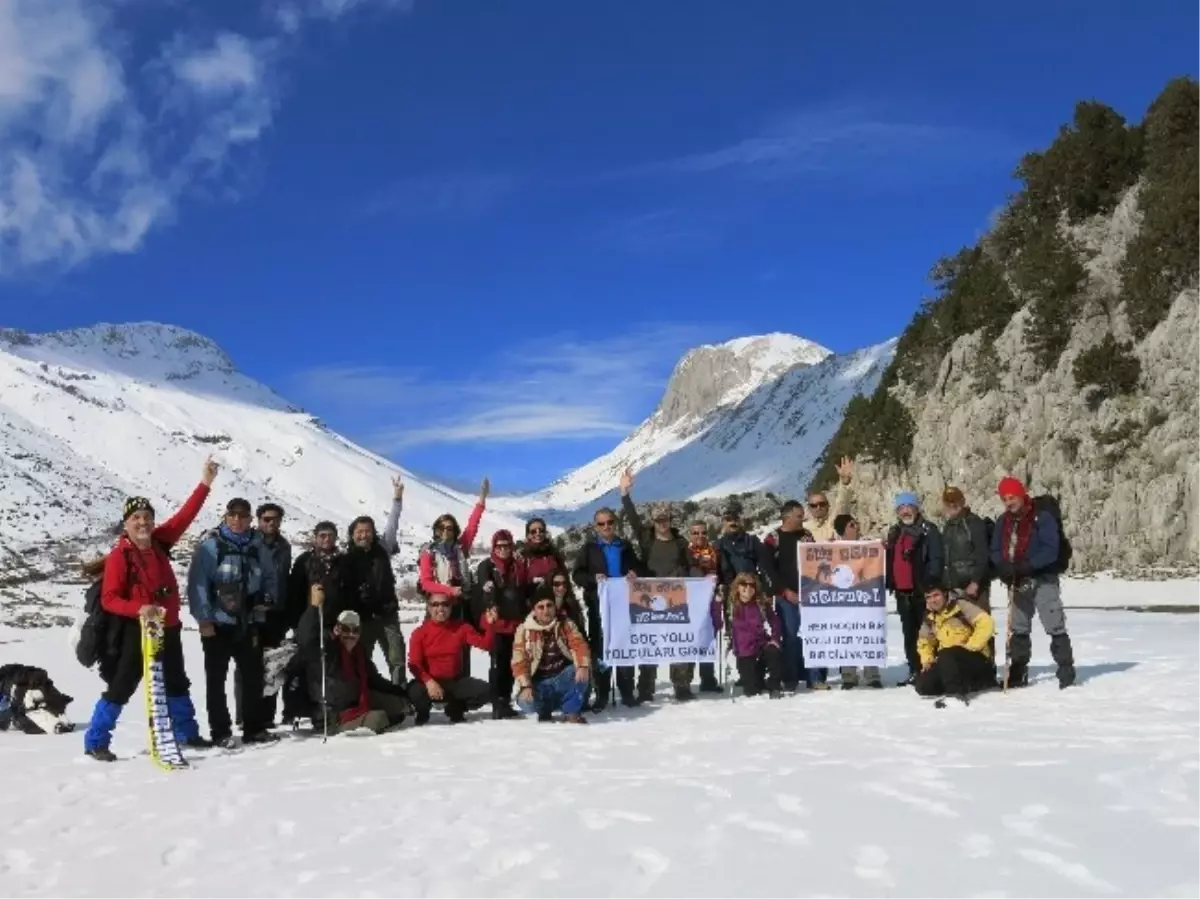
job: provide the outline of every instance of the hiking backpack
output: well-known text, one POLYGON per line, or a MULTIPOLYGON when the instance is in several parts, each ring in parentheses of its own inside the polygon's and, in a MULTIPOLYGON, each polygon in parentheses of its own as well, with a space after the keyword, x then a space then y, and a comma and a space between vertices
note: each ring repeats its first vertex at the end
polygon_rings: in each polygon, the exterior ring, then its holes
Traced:
POLYGON ((1053 570, 1060 575, 1068 570, 1070 561, 1073 555, 1073 548, 1065 533, 1063 525, 1061 508, 1057 498, 1049 494, 1044 494, 1032 498, 1032 504, 1036 515, 1045 512, 1051 516, 1057 529, 1058 537, 1058 553, 1057 562, 1053 570))
POLYGON ((77 660, 84 668, 91 668, 104 658, 108 650, 109 625, 113 616, 103 609, 101 601, 103 580, 102 575, 90 585, 85 593, 83 618, 75 651, 77 660))

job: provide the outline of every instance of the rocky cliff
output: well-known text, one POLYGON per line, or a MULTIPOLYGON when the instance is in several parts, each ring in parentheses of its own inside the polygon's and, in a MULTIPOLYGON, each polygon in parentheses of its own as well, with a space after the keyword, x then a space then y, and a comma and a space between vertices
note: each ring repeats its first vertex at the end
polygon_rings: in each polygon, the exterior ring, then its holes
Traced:
POLYGON ((1078 571, 1196 568, 1197 564, 1200 451, 1197 356, 1200 323, 1194 251, 1169 257, 1166 250, 1196 245, 1196 83, 1183 81, 1170 85, 1142 125, 1126 129, 1129 162, 1119 180, 1112 160, 1092 155, 1098 166, 1059 165, 1052 191, 1039 181, 1039 166, 1079 152, 1097 154, 1095 138, 1084 142, 1095 108, 1082 104, 1073 129, 1065 128, 1053 147, 1022 162, 1026 189, 1011 202, 998 230, 982 240, 971 268, 945 275, 942 295, 914 319, 878 392, 850 415, 828 447, 816 485, 832 480, 829 463, 843 454, 856 454, 857 514, 876 531, 892 518, 891 498, 899 489, 916 489, 936 520, 944 485, 960 486, 978 512, 1000 513, 995 491, 1000 476, 1011 473, 1028 480, 1034 491, 1059 495, 1078 571), (1048 196, 1054 217, 1049 224, 1055 249, 1040 256, 1042 280, 1022 279, 1021 268, 1047 245, 1045 232, 1005 248, 1003 226, 1048 196), (1070 200, 1111 193, 1111 202, 1074 210, 1070 200), (870 428, 871 415, 887 418, 886 434, 870 428))

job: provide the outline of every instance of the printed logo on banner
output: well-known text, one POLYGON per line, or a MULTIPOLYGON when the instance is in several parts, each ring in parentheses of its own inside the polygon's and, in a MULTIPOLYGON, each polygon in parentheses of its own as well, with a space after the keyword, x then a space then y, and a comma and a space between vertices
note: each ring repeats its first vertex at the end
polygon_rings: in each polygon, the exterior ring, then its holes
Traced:
POLYGON ((636 580, 630 585, 628 606, 631 624, 690 624, 687 588, 685 581, 655 580, 636 580))

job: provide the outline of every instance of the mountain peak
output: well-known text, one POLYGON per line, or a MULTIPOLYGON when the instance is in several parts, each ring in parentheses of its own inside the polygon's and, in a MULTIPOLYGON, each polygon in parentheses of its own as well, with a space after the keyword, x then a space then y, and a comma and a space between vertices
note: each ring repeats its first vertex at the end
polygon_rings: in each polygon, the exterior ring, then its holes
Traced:
POLYGON ((714 345, 702 345, 685 354, 672 372, 665 394, 652 418, 657 425, 666 426, 690 417, 700 420, 717 409, 736 404, 764 383, 775 379, 796 365, 814 365, 831 356, 831 351, 813 342, 791 334, 772 333, 738 338, 714 345))

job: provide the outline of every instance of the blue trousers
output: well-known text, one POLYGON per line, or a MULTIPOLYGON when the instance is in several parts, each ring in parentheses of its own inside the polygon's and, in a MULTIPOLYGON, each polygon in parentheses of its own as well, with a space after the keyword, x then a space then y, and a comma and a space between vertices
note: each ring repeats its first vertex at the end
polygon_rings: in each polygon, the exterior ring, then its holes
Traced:
POLYGON ((587 682, 580 683, 575 680, 576 670, 573 665, 569 665, 556 675, 548 678, 533 681, 533 702, 518 700, 517 704, 521 711, 527 714, 542 710, 550 712, 559 710, 568 715, 577 715, 582 711, 589 686, 587 682))
POLYGON ((780 618, 783 631, 782 656, 782 679, 784 684, 790 687, 804 681, 811 687, 815 683, 827 681, 828 668, 806 669, 803 640, 799 635, 801 620, 800 606, 780 597, 776 599, 776 610, 780 618))

